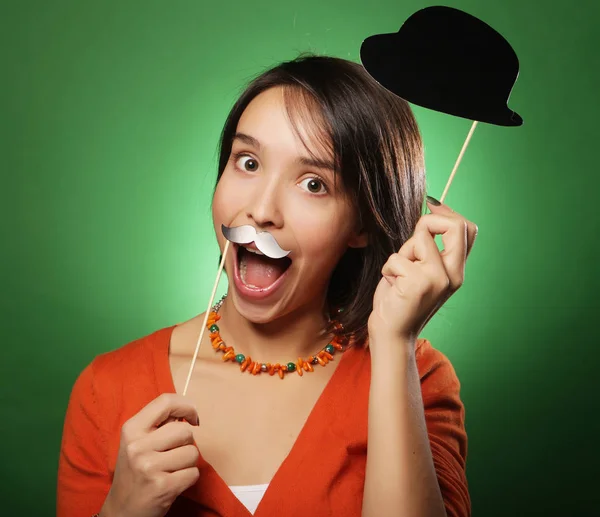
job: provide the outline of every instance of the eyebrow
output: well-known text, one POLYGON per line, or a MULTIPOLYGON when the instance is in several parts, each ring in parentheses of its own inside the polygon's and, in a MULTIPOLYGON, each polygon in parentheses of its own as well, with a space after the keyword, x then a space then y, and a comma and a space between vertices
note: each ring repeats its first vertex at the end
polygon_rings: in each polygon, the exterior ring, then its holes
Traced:
MULTIPOLYGON (((310 157, 301 157, 297 160, 300 165, 333 171, 334 173, 335 168, 333 163, 329 161, 310 157)), ((232 140, 239 140, 254 147, 261 152, 262 147, 260 142, 255 138, 247 134, 239 132, 236 132, 232 140)))

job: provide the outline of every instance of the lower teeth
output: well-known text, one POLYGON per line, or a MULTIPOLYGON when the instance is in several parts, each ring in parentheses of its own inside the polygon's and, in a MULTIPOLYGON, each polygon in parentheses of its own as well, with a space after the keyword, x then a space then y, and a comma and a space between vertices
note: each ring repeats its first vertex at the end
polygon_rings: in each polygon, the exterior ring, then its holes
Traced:
POLYGON ((258 289, 258 286, 256 286, 252 284, 248 284, 246 281, 246 272, 247 266, 246 262, 243 258, 240 263, 240 277, 244 285, 248 287, 258 289))

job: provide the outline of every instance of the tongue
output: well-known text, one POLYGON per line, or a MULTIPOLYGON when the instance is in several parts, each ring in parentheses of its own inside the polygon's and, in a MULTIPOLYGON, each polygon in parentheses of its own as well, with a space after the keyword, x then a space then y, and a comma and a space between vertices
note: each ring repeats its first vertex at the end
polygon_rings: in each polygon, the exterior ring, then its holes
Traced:
POLYGON ((245 281, 246 285, 254 286, 260 288, 265 288, 273 284, 286 270, 288 262, 283 259, 272 259, 265 256, 259 255, 243 250, 242 253, 240 266, 246 270, 245 277, 245 281))

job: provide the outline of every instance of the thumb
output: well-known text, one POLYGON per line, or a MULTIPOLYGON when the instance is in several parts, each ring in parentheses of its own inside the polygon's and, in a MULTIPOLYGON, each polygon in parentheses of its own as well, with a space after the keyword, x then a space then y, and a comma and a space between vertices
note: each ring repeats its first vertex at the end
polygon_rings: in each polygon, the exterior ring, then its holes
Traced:
POLYGON ((430 209, 430 213, 434 213, 442 215, 446 214, 447 216, 455 212, 447 205, 441 202, 435 198, 431 196, 427 195, 426 199, 427 203, 427 207, 430 209))

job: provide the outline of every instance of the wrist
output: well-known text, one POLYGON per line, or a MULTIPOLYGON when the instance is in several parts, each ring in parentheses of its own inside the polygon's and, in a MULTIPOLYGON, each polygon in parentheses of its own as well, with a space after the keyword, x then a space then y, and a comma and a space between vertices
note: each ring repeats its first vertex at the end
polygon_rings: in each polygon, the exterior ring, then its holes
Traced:
POLYGON ((379 334, 369 334, 369 346, 372 363, 383 362, 383 363, 411 361, 415 358, 416 346, 416 337, 379 334))

